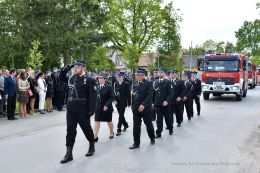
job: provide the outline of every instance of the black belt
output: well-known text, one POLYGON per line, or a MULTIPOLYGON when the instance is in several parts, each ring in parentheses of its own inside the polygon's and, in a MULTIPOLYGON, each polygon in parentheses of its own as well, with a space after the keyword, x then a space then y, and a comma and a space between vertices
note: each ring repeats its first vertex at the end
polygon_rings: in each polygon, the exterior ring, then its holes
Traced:
POLYGON ((88 101, 88 99, 86 98, 74 98, 70 97, 69 96, 68 101, 88 101))

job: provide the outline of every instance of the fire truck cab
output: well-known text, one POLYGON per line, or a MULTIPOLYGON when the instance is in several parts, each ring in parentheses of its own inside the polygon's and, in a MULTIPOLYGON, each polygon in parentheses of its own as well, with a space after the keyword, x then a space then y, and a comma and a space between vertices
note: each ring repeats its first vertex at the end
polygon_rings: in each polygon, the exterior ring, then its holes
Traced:
POLYGON ((242 97, 246 97, 248 88, 248 59, 246 56, 235 53, 231 54, 208 54, 201 60, 199 60, 198 68, 202 73, 201 82, 202 80, 202 89, 204 100, 208 100, 211 93, 214 96, 220 96, 223 94, 232 94, 236 95, 236 99, 241 102, 242 97))

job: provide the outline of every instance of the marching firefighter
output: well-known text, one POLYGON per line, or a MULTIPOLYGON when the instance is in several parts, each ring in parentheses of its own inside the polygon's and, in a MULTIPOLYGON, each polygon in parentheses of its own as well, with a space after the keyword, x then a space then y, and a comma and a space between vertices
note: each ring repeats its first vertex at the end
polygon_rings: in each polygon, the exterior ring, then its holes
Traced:
POLYGON ((183 81, 177 78, 177 75, 178 71, 176 70, 171 70, 169 73, 169 77, 171 88, 170 106, 169 110, 170 112, 170 116, 172 124, 174 123, 174 115, 173 115, 174 113, 176 117, 177 127, 181 127, 181 123, 183 122, 183 117, 182 108, 183 106, 182 99, 184 95, 185 90, 183 81))
POLYGON ((72 150, 74 145, 77 132, 76 129, 78 124, 79 124, 85 136, 90 143, 88 152, 87 152, 86 156, 91 156, 95 153, 94 140, 94 136, 90 121, 90 117, 94 114, 96 105, 97 94, 97 90, 96 81, 91 77, 86 74, 85 69, 86 65, 84 61, 77 61, 74 65, 75 75, 71 76, 68 83, 69 87, 69 93, 67 107, 67 113, 66 117, 67 121, 67 130, 66 141, 67 151, 65 156, 61 163, 66 163, 73 160, 72 150))
POLYGON ((165 69, 161 67, 160 66, 158 73, 159 79, 156 79, 153 84, 153 86, 155 93, 154 105, 157 116, 157 123, 156 138, 161 138, 161 134, 163 130, 163 119, 165 119, 165 122, 169 131, 169 134, 172 135, 173 133, 173 125, 172 121, 170 117, 169 111, 170 91, 170 84, 169 80, 165 78, 165 69))
POLYGON ((114 99, 114 95, 112 87, 110 84, 106 83, 107 78, 107 74, 102 72, 97 76, 98 80, 97 100, 95 115, 94 134, 95 142, 98 142, 98 135, 100 128, 100 123, 102 122, 106 122, 109 128, 109 139, 113 139, 114 137, 113 127, 114 127, 112 120, 112 115, 114 110, 112 104, 114 99))
POLYGON ((115 101, 114 102, 118 111, 119 117, 117 128, 117 132, 116 136, 120 136, 121 134, 122 129, 121 128, 123 124, 124 128, 123 131, 126 131, 129 126, 125 118, 125 110, 127 106, 131 106, 131 95, 129 83, 124 80, 124 74, 123 72, 119 72, 116 74, 117 82, 114 83, 114 85, 113 89, 115 97, 115 101))
POLYGON ((184 108, 185 106, 186 113, 189 121, 193 117, 192 112, 192 86, 191 82, 188 77, 188 75, 189 74, 185 73, 182 75, 182 79, 184 82, 184 89, 185 91, 183 97, 183 111, 184 113, 184 108))
POLYGON ((134 149, 139 148, 140 144, 141 126, 142 120, 143 118, 144 124, 145 123, 148 134, 149 137, 151 141, 151 145, 155 145, 155 137, 154 128, 152 122, 152 114, 151 116, 152 110, 152 97, 153 91, 152 86, 149 81, 148 82, 145 78, 146 71, 142 68, 138 68, 135 73, 136 77, 136 81, 132 83, 132 102, 133 122, 133 128, 134 144, 128 148, 130 149, 134 149))
MULTIPOLYGON (((200 100, 201 93, 202 91, 201 80, 197 78, 197 71, 193 71, 192 74, 191 83, 192 81, 192 103, 194 99, 195 102, 197 107, 197 115, 200 116, 201 107, 200 100)), ((193 109, 193 103, 192 106, 192 115, 194 114, 193 109)))

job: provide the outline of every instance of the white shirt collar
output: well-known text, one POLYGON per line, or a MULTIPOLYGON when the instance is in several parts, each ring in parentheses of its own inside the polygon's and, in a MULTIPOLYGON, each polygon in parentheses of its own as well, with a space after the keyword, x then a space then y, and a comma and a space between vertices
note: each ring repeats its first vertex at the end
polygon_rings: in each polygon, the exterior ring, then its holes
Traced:
POLYGON ((83 72, 80 76, 81 77, 87 73, 83 72))

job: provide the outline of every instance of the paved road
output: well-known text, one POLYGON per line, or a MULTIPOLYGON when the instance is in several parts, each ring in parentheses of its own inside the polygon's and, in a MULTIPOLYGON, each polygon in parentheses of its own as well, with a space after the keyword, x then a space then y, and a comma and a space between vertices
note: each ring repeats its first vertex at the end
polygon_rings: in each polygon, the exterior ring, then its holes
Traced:
MULTIPOLYGON (((182 128, 177 128, 175 123, 174 136, 169 136, 168 132, 164 131, 162 139, 156 140, 156 145, 151 146, 145 130, 145 126, 142 127, 142 135, 141 148, 137 150, 131 151, 127 148, 132 144, 132 128, 121 136, 111 140, 108 139, 108 128, 106 124, 101 125, 100 140, 96 146, 96 152, 94 157, 88 158, 84 156, 88 148, 88 143, 79 129, 74 151, 74 161, 64 165, 59 164, 60 159, 64 156, 65 150, 65 112, 31 117, 25 120, 11 121, 0 119, 0 173, 65 173, 69 172, 78 173, 86 172, 97 173, 147 173, 194 172, 207 173, 212 172, 256 173, 260 173, 260 86, 255 89, 249 91, 248 96, 241 102, 237 102, 233 96, 228 96, 212 98, 208 101, 202 101, 203 108, 201 117, 195 117, 188 123, 186 116, 182 128)), ((127 112, 127 118, 132 126, 132 116, 129 109, 127 112)), ((117 113, 114 113, 114 122, 117 123, 117 113)))

